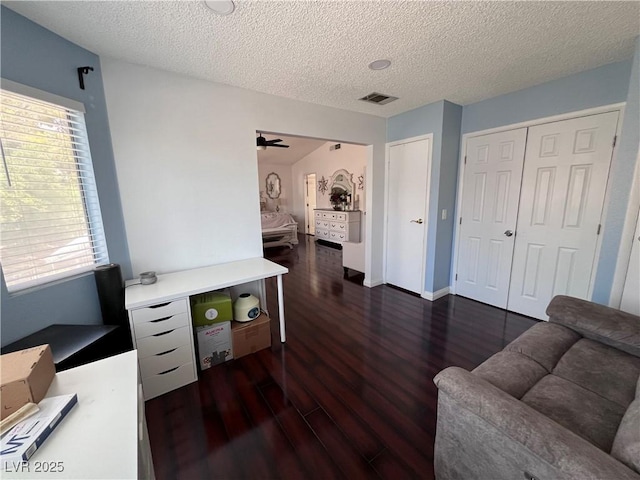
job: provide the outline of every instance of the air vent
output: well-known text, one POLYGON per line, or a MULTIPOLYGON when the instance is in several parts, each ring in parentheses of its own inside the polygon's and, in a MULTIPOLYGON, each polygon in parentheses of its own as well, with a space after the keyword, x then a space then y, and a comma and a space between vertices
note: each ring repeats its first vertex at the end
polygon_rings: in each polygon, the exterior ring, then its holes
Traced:
POLYGON ((359 99, 366 102, 380 105, 384 105, 398 99, 398 97, 389 96, 375 92, 367 95, 359 99))

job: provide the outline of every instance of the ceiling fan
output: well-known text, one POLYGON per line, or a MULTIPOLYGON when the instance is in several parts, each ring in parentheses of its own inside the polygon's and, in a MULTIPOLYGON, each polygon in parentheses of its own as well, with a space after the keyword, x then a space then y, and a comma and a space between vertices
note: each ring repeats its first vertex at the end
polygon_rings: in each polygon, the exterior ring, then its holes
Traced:
POLYGON ((278 144, 283 141, 282 139, 266 140, 259 131, 259 135, 256 142, 257 150, 266 150, 267 146, 268 147, 290 148, 288 145, 278 144))

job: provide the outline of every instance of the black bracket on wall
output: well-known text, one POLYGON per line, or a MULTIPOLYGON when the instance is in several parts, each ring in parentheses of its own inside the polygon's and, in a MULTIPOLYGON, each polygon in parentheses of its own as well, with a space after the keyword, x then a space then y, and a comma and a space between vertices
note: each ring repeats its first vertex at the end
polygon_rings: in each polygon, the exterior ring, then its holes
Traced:
POLYGON ((89 73, 89 72, 94 70, 94 68, 90 66, 86 66, 82 67, 77 67, 78 76, 80 87, 83 91, 85 89, 84 80, 84 75, 89 73))

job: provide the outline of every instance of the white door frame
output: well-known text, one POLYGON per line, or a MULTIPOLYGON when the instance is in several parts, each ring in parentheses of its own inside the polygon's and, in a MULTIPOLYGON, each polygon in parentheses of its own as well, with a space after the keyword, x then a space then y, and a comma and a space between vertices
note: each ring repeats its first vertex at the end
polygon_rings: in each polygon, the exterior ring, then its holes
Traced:
MULTIPOLYGON (((461 141, 458 175, 458 183, 456 195, 456 216, 457 222, 454 223, 454 246, 450 293, 456 294, 457 281, 455 277, 458 271, 460 211, 464 184, 464 177, 467 139, 473 137, 501 132, 526 127, 532 127, 538 125, 615 111, 619 111, 619 117, 616 134, 620 139, 625 102, 586 109, 532 120, 463 134, 461 141)), ((600 253, 603 235, 599 235, 597 241, 592 269, 592 274, 589 289, 589 298, 592 297, 597 271, 597 266, 600 253)), ((611 175, 609 173, 600 223, 604 225, 606 219, 607 209, 603 207, 609 204, 611 175)), ((613 165, 618 150, 616 145, 612 153, 611 165, 613 165)))
POLYGON ((621 241, 619 248, 609 301, 609 306, 616 308, 620 307, 632 248, 635 237, 636 223, 638 220, 638 212, 640 208, 640 152, 639 150, 634 171, 634 176, 626 212, 621 241))
POLYGON ((388 211, 389 179, 390 157, 390 148, 397 145, 405 144, 423 140, 428 140, 427 164, 427 174, 426 185, 427 193, 425 203, 424 217, 425 221, 425 242, 423 242, 421 278, 421 297, 432 300, 425 290, 426 258, 427 242, 429 222, 430 187, 432 163, 433 143, 433 133, 431 133, 386 143, 385 150, 385 171, 384 194, 384 218, 383 241, 383 282, 387 284, 387 250, 388 246, 387 241, 389 212, 388 211))

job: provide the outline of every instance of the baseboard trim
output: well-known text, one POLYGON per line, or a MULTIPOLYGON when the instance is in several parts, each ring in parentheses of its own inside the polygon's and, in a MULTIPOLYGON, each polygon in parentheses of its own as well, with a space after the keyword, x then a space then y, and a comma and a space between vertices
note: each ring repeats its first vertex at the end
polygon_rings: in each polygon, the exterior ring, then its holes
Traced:
POLYGON ((424 291, 421 297, 425 299, 430 301, 434 301, 449 294, 450 292, 450 287, 446 287, 434 292, 424 291))
POLYGON ((371 281, 367 278, 365 278, 363 282, 363 286, 365 286, 369 288, 372 288, 383 284, 383 281, 381 280, 377 280, 371 281))

